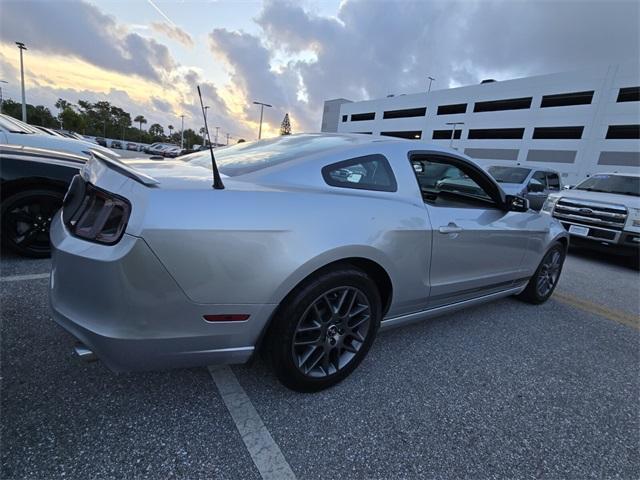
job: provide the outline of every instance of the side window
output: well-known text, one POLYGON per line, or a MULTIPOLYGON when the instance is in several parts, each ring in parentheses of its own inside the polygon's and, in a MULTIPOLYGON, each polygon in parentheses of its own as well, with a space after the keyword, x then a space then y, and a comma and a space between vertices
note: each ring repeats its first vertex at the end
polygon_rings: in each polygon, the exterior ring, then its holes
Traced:
POLYGON ((438 157, 433 159, 411 159, 412 165, 425 202, 434 206, 467 208, 479 207, 496 206, 495 202, 491 196, 476 179, 474 173, 465 171, 456 165, 447 163, 446 159, 438 157))
POLYGON ((546 176, 545 172, 540 171, 536 171, 532 177, 531 182, 540 184, 544 186, 546 189, 547 185, 546 180, 546 176))
POLYGON ((332 186, 338 187, 380 191, 397 191, 397 186, 396 181, 391 168, 386 158, 382 155, 369 155, 336 163, 326 166, 322 170, 322 174, 326 183, 332 186))
POLYGON ((549 188, 549 190, 555 191, 559 191, 560 189, 560 180, 558 174, 550 172, 548 172, 547 175, 547 180, 549 188))

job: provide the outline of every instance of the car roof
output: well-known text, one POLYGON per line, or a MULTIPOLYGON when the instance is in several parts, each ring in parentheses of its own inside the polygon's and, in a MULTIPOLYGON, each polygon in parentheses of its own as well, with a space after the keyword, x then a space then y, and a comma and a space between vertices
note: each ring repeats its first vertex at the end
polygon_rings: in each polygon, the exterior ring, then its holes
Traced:
POLYGON ((593 177, 597 175, 607 175, 615 176, 636 177, 640 177, 640 173, 633 173, 613 172, 599 172, 590 176, 593 177))

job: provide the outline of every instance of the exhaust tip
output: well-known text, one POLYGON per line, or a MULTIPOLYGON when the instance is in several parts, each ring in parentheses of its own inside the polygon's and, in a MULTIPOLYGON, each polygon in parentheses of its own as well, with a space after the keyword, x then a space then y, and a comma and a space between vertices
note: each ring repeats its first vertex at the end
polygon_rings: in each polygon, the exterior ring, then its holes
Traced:
POLYGON ((97 357, 94 352, 79 342, 73 349, 75 355, 85 362, 92 362, 97 360, 97 357))

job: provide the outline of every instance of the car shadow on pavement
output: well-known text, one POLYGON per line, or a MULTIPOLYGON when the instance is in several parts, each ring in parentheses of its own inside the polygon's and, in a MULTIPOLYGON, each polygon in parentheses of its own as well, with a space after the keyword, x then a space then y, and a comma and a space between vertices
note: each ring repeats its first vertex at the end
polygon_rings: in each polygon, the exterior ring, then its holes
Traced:
POLYGON ((581 247, 572 246, 569 250, 569 254, 579 258, 609 265, 614 265, 637 271, 640 270, 640 255, 619 255, 603 251, 581 247))

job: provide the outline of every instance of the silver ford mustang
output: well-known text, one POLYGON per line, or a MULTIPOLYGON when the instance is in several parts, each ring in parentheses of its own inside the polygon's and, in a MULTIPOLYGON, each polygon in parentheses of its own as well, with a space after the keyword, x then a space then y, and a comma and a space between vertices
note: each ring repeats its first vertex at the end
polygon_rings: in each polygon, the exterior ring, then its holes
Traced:
POLYGON ((63 206, 52 224, 53 265, 50 283, 50 298, 55 320, 82 342, 82 351, 96 355, 115 371, 247 362, 258 349, 265 352, 281 382, 299 391, 317 391, 341 381, 357 367, 369 350, 378 330, 405 324, 513 294, 534 304, 548 300, 558 282, 568 243, 567 232, 552 216, 529 210, 526 199, 506 195, 489 175, 460 153, 421 142, 363 135, 301 134, 242 144, 216 151, 216 158, 225 189, 213 189, 210 151, 200 152, 172 161, 141 160, 124 164, 97 154, 73 180, 63 206))

